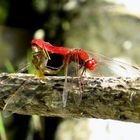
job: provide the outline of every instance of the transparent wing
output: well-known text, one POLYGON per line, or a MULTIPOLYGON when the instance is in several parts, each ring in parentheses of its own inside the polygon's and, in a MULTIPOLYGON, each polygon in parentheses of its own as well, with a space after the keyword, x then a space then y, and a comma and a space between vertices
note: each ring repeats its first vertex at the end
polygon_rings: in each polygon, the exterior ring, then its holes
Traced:
POLYGON ((75 59, 76 63, 75 62, 71 62, 69 59, 65 66, 65 80, 64 84, 63 97, 63 105, 65 108, 68 96, 68 92, 71 91, 73 91, 73 97, 76 105, 80 105, 80 104, 82 100, 82 83, 80 78, 80 74, 79 72, 80 66, 78 60, 79 62, 78 54, 76 58, 75 56, 76 61, 75 59), (68 78, 70 75, 71 79, 73 76, 72 82, 71 80, 69 83, 69 78, 68 78), (76 78, 75 79, 74 77, 78 77, 76 78))
MULTIPOLYGON (((3 80, 1 77, 2 80, 0 82, 0 87, 4 85, 2 84, 8 84, 10 81, 12 77, 8 76, 9 77, 5 76, 5 78, 3 74, 4 79, 3 77, 3 80)), ((24 66, 21 67, 23 68, 21 68, 14 73, 21 73, 27 70, 28 68, 31 64, 29 63, 24 66)), ((6 93, 2 94, 4 93, 0 93, 0 98, 2 98, 10 94, 9 93, 9 92, 6 93)))
MULTIPOLYGON (((10 86, 12 78, 13 77, 8 76, 8 78, 6 75, 4 79, 0 81, 0 87, 4 87, 3 88, 5 87, 2 85, 6 85, 6 89, 3 90, 8 92, 4 93, 0 93, 0 98, 5 98, 5 96, 9 96, 9 94, 13 94, 7 99, 6 99, 5 103, 6 101, 6 103, 3 109, 4 115, 6 117, 10 116, 13 112, 14 113, 22 107, 32 100, 33 97, 32 94, 29 93, 28 95, 22 93, 26 92, 23 90, 27 89, 24 87, 27 86, 28 81, 30 81, 30 79, 29 79, 25 82, 17 89, 11 89, 10 91, 11 86, 10 86), (15 93, 11 93, 12 90, 15 93), (9 89, 8 87, 9 84, 9 89)), ((27 71, 28 67, 32 64, 28 63, 17 71, 15 72, 17 73, 21 73, 27 71)))
POLYGON ((140 70, 139 68, 121 61, 112 59, 100 54, 96 53, 89 53, 90 57, 91 58, 95 58, 97 62, 97 65, 95 71, 88 71, 91 75, 96 76, 113 76, 128 77, 136 77, 140 76, 140 70))
POLYGON ((23 83, 15 92, 16 93, 13 93, 11 97, 8 98, 5 105, 3 109, 4 115, 6 117, 10 116, 11 114, 15 113, 23 107, 32 101, 35 96, 35 92, 34 94, 35 89, 39 86, 38 85, 34 86, 36 85, 31 86, 30 81, 32 79, 29 79, 23 83), (27 89, 28 87, 28 91, 27 93, 27 89))

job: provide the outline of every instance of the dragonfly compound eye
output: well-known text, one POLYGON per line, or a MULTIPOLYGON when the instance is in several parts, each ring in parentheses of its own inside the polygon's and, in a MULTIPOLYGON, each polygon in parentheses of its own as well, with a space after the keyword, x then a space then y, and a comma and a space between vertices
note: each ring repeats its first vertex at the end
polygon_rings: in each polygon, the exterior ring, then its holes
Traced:
POLYGON ((90 70, 95 70, 96 66, 97 62, 96 64, 96 59, 92 58, 92 59, 87 60, 85 64, 85 67, 90 70))

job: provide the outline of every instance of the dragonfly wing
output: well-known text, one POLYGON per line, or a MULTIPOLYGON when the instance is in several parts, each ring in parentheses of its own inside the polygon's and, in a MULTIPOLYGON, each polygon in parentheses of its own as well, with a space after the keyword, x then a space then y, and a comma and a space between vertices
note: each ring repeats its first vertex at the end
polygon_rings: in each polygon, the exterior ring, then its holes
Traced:
POLYGON ((79 62, 79 58, 77 54, 77 58, 75 55, 75 62, 72 62, 70 59, 70 55, 69 58, 67 60, 64 69, 65 67, 65 80, 64 84, 63 97, 63 105, 65 108, 68 96, 68 92, 71 91, 73 91, 73 97, 76 104, 79 105, 81 103, 82 97, 82 92, 81 83, 83 82, 80 82, 80 77, 79 73, 80 75, 79 71, 80 67, 78 64, 79 64, 78 60, 79 62), (68 78, 69 76, 73 78, 73 79, 70 80, 74 80, 69 82, 69 78, 68 78), (76 79, 72 77, 77 77, 76 79))
MULTIPOLYGON (((10 83, 10 79, 11 81, 12 77, 6 75, 2 75, 2 77, 6 77, 0 81, 0 85, 1 89, 4 89, 5 92, 5 89, 3 87, 3 85, 10 83)), ((21 67, 23 68, 21 68, 14 73, 20 73, 24 72, 28 69, 31 64, 29 63, 24 66, 21 67)), ((9 92, 6 92, 7 93, 2 94, 4 93, 0 93, 0 98, 4 98, 4 97, 9 95, 9 92)), ((9 86, 9 88, 10 88, 10 87, 9 86)), ((2 91, 3 90, 1 90, 1 91, 2 91)))
POLYGON ((71 87, 71 91, 73 91, 73 97, 76 105, 79 106, 82 100, 83 87, 83 83, 80 70, 81 68, 80 62, 81 60, 79 58, 78 54, 79 53, 75 54, 75 58, 73 62, 72 60, 68 66, 68 75, 73 78, 73 80, 70 84, 70 82, 67 83, 71 85, 68 87, 71 87), (75 77, 77 78, 74 78, 75 77))
POLYGON ((68 90, 67 85, 67 80, 68 76, 67 78, 68 74, 67 76, 68 72, 68 67, 69 59, 68 61, 65 65, 64 71, 65 77, 64 85, 62 97, 63 107, 67 107, 66 106, 68 95, 68 91, 67 88, 68 90))
POLYGON ((35 95, 33 91, 39 86, 30 87, 32 86, 26 83, 27 82, 29 81, 26 81, 14 94, 13 92, 13 95, 7 99, 6 103, 3 110, 4 112, 5 117, 7 117, 14 113, 18 112, 18 110, 19 110, 24 106, 31 102, 33 99, 35 95), (24 86, 28 86, 28 93, 25 91, 27 88, 27 87, 24 86))
POLYGON ((92 74, 96 76, 114 76, 129 77, 135 77, 140 76, 140 69, 134 66, 121 61, 112 59, 100 54, 95 53, 91 55, 91 52, 90 54, 90 58, 92 58, 92 57, 96 59, 97 63, 97 65, 95 71, 92 71, 92 74))

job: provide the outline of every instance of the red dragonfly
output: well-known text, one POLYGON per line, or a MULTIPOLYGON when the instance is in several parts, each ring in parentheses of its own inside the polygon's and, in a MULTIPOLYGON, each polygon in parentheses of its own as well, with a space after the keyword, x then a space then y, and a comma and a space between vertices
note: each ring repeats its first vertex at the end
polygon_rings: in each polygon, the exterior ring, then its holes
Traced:
MULTIPOLYGON (((114 60, 99 54, 88 52, 82 49, 72 49, 56 46, 54 46, 49 43, 39 39, 36 39, 32 40, 33 59, 33 63, 42 75, 43 75, 46 73, 52 73, 57 72, 63 69, 64 69, 65 73, 65 80, 63 94, 63 102, 64 108, 66 105, 68 93, 67 89, 67 76, 69 71, 68 69, 68 65, 73 62, 76 66, 76 72, 77 70, 76 76, 80 76, 79 77, 81 81, 82 77, 88 73, 90 73, 90 75, 97 76, 116 76, 129 77, 129 76, 133 77, 140 76, 140 72, 139 68, 136 67, 119 61, 114 60), (63 55, 64 56, 63 65, 59 68, 52 71, 51 67, 47 66, 48 60, 52 59, 49 56, 50 53, 54 53, 56 54, 63 55), (39 54, 41 54, 41 57, 39 57, 39 54)), ((80 82, 79 87, 81 84, 80 82)))
POLYGON ((49 74, 48 68, 50 67, 47 67, 48 60, 50 60, 49 54, 52 53, 57 54, 65 56, 64 57, 63 67, 60 68, 66 68, 66 65, 70 62, 72 61, 78 63, 79 65, 79 69, 84 68, 82 73, 81 76, 82 76, 84 72, 88 69, 92 71, 94 71, 96 68, 96 58, 90 58, 89 54, 84 50, 82 49, 71 49, 58 46, 54 46, 49 43, 39 39, 36 39, 32 40, 33 60, 33 63, 38 70, 43 74, 48 72, 49 74))
POLYGON ((77 70, 78 71, 83 68, 82 72, 80 75, 80 77, 82 77, 86 71, 86 69, 88 69, 92 71, 94 71, 96 67, 96 59, 94 58, 90 59, 89 55, 88 54, 85 50, 79 49, 71 49, 62 47, 54 46, 49 43, 39 39, 34 39, 36 40, 32 40, 33 59, 33 63, 38 71, 39 74, 37 75, 42 78, 47 72, 47 74, 51 74, 56 72, 56 73, 61 70, 64 69, 65 73, 65 80, 63 94, 63 102, 64 108, 66 105, 67 97, 67 93, 68 93, 66 89, 67 89, 67 80, 68 68, 68 64, 71 62, 75 62, 77 65, 78 63, 77 70), (52 68, 55 70, 53 70, 47 65, 49 60, 51 59, 49 56, 50 52, 51 53, 62 55, 64 56, 63 65, 59 68, 52 68))

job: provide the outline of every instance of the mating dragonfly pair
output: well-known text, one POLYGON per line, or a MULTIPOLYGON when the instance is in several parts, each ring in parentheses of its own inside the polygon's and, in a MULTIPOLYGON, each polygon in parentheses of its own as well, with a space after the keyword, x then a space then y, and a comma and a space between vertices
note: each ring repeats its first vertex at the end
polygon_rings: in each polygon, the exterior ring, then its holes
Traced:
MULTIPOLYGON (((49 43, 44 41, 40 39, 35 39, 31 41, 32 47, 32 62, 34 65, 38 73, 38 78, 43 79, 45 74, 50 75, 52 75, 57 73, 62 70, 64 70, 65 76, 64 88, 62 96, 63 107, 66 107, 68 94, 67 87, 68 86, 67 81, 67 76, 73 76, 69 74, 71 70, 73 70, 75 75, 74 76, 80 77, 79 78, 79 89, 82 84, 82 78, 88 74, 91 76, 109 76, 134 77, 140 76, 140 72, 139 68, 136 67, 119 61, 114 60, 99 54, 91 52, 88 52, 82 49, 71 49, 63 47, 58 46, 54 46, 49 43), (62 66, 58 67, 53 66, 53 67, 48 65, 50 60, 51 61, 55 61, 51 59, 51 54, 57 54, 63 56, 63 61, 62 66), (69 71, 69 66, 71 63, 72 67, 69 71)), ((79 90, 79 97, 81 97, 82 91, 83 90, 79 90)))

